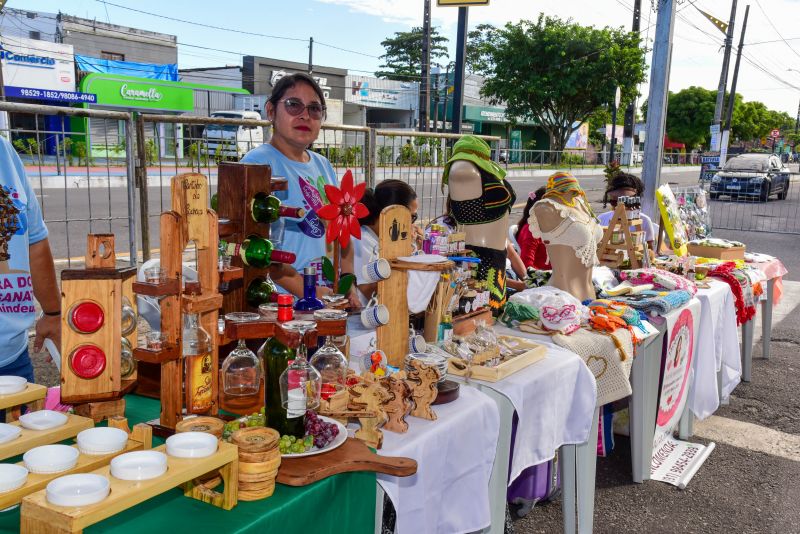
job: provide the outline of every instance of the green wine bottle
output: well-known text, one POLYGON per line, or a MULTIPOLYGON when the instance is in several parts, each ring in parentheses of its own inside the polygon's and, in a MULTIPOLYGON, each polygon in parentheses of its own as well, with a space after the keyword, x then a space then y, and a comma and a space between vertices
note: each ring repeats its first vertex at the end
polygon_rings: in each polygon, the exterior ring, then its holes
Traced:
POLYGON ((277 289, 274 283, 268 275, 266 278, 259 277, 252 280, 246 289, 245 296, 247 304, 253 308, 257 308, 262 304, 266 304, 272 301, 272 296, 277 293, 277 289))
POLYGON ((218 211, 218 193, 214 193, 211 197, 210 202, 210 206, 214 211, 218 211))
POLYGON ((296 254, 275 249, 271 241, 255 235, 251 235, 242 243, 225 243, 225 250, 227 255, 240 257, 245 265, 260 268, 264 268, 268 267, 273 263, 279 263, 292 264, 296 259, 296 254))
MULTIPOLYGON (((275 429, 282 435, 294 436, 299 439, 305 435, 303 415, 290 417, 288 412, 282 401, 280 383, 280 377, 295 357, 297 348, 299 344, 299 336, 289 334, 277 325, 274 336, 266 341, 258 351, 258 355, 263 361, 266 372, 265 383, 265 402, 267 421, 268 426, 275 429)), ((288 307, 289 314, 288 320, 291 320, 291 303, 288 307)), ((278 299, 285 298, 292 299, 287 295, 281 295, 278 299)))
POLYGON ((305 214, 305 210, 301 208, 297 208, 282 206, 279 199, 273 195, 262 192, 255 194, 251 202, 251 216, 254 221, 262 223, 271 223, 276 221, 280 217, 302 218, 305 214))

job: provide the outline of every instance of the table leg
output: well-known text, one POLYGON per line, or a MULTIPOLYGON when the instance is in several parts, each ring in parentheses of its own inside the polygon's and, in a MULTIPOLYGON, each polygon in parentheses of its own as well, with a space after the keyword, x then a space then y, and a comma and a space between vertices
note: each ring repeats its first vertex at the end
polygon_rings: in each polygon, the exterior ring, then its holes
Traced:
POLYGON ((762 312, 762 357, 765 359, 769 359, 770 355, 770 347, 772 328, 772 319, 775 279, 774 278, 767 281, 767 292, 766 299, 761 302, 762 312))
POLYGON ((752 351, 753 347, 754 323, 755 318, 753 318, 742 324, 742 345, 741 349, 742 365, 742 381, 747 382, 751 382, 752 366, 752 351))
POLYGON ((693 414, 690 408, 686 406, 681 417, 679 424, 679 438, 685 440, 691 438, 693 434, 693 428, 695 419, 693 414))
POLYGON ((577 533, 576 508, 577 493, 576 482, 577 464, 576 449, 576 445, 562 445, 561 450, 561 463, 562 499, 563 529, 564 534, 573 534, 577 533))
POLYGON ((599 409, 595 409, 589 440, 576 446, 576 465, 577 469, 576 484, 578 527, 579 534, 591 534, 593 530, 593 520, 595 489, 596 461, 599 409))
POLYGON ((650 478, 650 466, 651 462, 659 377, 663 336, 663 332, 644 346, 642 352, 634 360, 631 373, 632 395, 629 403, 630 423, 630 432, 632 467, 632 477, 634 482, 641 483, 650 478))
POLYGON ((375 519, 375 528, 374 530, 375 534, 381 534, 382 530, 383 509, 384 497, 385 493, 380 484, 376 482, 376 496, 375 519))
POLYGON ((512 445, 511 440, 514 408, 509 399, 492 388, 479 385, 476 387, 494 400, 498 407, 500 418, 500 426, 495 459, 489 483, 489 487, 491 514, 491 527, 487 530, 493 534, 504 534, 505 524, 507 500, 507 491, 509 480, 509 469, 511 449, 512 445))

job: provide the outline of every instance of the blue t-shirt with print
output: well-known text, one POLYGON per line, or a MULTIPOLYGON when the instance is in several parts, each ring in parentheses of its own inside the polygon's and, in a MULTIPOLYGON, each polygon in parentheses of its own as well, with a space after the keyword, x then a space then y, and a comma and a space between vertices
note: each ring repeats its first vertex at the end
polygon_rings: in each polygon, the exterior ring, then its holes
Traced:
POLYGON ((13 363, 28 346, 28 329, 33 326, 35 319, 34 297, 30 273, 29 246, 46 238, 48 234, 38 201, 26 177, 22 162, 8 140, 0 135, 0 368, 13 363))
POLYGON ((328 202, 324 190, 324 184, 338 185, 335 171, 328 160, 315 152, 307 151, 311 159, 305 163, 291 160, 284 155, 270 144, 265 144, 248 152, 242 159, 242 163, 259 164, 267 164, 271 166, 273 178, 281 177, 288 179, 288 187, 286 191, 277 191, 273 193, 286 206, 303 208, 306 212, 303 218, 291 218, 283 217, 271 225, 270 237, 276 244, 276 248, 297 254, 293 266, 300 274, 307 265, 315 266, 318 274, 318 283, 322 283, 322 270, 321 259, 326 253, 324 222, 317 216, 316 211, 328 202))

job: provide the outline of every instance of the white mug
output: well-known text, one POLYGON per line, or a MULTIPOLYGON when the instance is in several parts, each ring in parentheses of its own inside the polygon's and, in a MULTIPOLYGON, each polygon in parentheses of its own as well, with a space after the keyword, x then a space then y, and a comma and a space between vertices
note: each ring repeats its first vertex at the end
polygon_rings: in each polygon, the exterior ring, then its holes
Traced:
POLYGON ((422 335, 416 334, 412 334, 409 338, 409 351, 412 353, 425 353, 427 349, 427 343, 422 335))
POLYGON ((391 274, 391 267, 387 259, 379 258, 377 260, 369 262, 362 267, 362 277, 358 282, 365 283, 370 283, 388 279, 391 274))
POLYGON ((368 328, 376 328, 388 324, 389 320, 389 312, 388 307, 382 304, 378 304, 377 296, 373 294, 373 296, 362 311, 361 314, 361 320, 363 325, 368 328))

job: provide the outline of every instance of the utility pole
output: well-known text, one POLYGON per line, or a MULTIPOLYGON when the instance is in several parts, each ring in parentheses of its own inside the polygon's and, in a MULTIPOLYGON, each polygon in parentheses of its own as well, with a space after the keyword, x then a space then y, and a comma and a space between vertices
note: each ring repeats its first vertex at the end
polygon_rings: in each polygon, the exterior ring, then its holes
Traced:
POLYGON ((718 92, 716 101, 713 125, 716 125, 717 134, 712 136, 711 151, 720 151, 720 139, 719 132, 721 128, 721 122, 723 107, 725 88, 726 90, 732 44, 734 36, 734 26, 737 7, 737 0, 732 0, 731 12, 726 35, 722 69, 721 70, 718 92))
POLYGON ((420 88, 419 117, 419 131, 429 131, 430 95, 429 96, 430 73, 430 47, 431 25, 431 0, 424 0, 423 31, 421 67, 422 73, 420 88))
MULTIPOLYGON (((443 110, 442 133, 445 133, 447 130, 447 115, 448 95, 450 84, 449 77, 451 62, 448 62, 448 66, 447 64, 446 69, 444 83, 443 110)), ((451 121, 452 119, 452 113, 451 115, 451 121)))
MULTIPOLYGON (((634 97, 629 104, 625 112, 623 136, 623 144, 622 165, 630 165, 633 149, 633 139, 635 124, 636 98, 634 97)), ((635 0, 633 10, 632 33, 638 34, 640 31, 641 7, 641 0, 635 0)), ((645 42, 645 47, 648 45, 645 42)))
POLYGON ((798 109, 797 116, 795 126, 795 134, 797 134, 800 129, 800 104, 798 105, 798 109))
POLYGON ((456 58, 452 120, 452 133, 461 134, 463 101, 463 95, 465 75, 466 42, 468 22, 468 7, 459 7, 458 16, 458 24, 456 50, 456 58))
POLYGON ((736 89, 740 64, 749 12, 749 4, 746 7, 737 55, 734 71, 725 124, 725 127, 722 133, 722 138, 721 142, 719 167, 722 168, 726 160, 731 127, 732 115, 735 102, 736 89))
POLYGON ((308 74, 312 74, 313 70, 313 41, 314 43, 313 37, 309 37, 309 48, 308 69, 308 74))
POLYGON ((646 144, 642 174, 645 190, 642 200, 642 212, 655 219, 655 193, 660 184, 660 176, 662 161, 670 70, 676 4, 677 0, 658 0, 657 20, 652 60, 646 129, 646 144))
POLYGON ((612 119, 611 142, 610 154, 609 161, 609 165, 614 163, 615 159, 616 136, 617 116, 617 112, 620 102, 621 96, 621 92, 620 87, 616 87, 614 105, 612 112, 612 119))
POLYGON ((440 70, 440 66, 437 66, 437 71, 433 80, 433 93, 434 97, 433 99, 434 103, 433 116, 433 131, 438 133, 439 129, 439 124, 438 120, 439 116, 439 86, 440 70))

